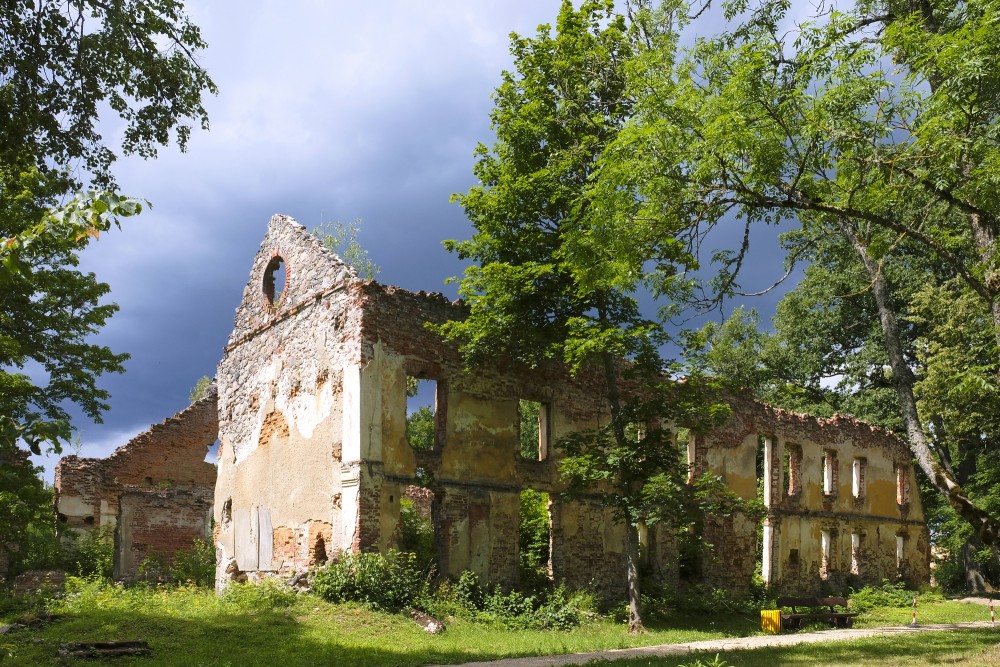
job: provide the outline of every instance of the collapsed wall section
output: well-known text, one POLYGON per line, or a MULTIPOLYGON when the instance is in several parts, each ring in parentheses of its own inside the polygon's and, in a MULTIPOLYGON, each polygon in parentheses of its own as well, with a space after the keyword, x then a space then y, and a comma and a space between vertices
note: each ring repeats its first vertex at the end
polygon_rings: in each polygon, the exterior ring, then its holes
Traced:
MULTIPOLYGON (((211 506, 210 496, 216 480, 216 466, 205 461, 208 450, 217 440, 218 427, 216 387, 211 384, 203 397, 182 411, 145 431, 117 449, 107 458, 83 458, 72 455, 64 457, 57 463, 54 482, 56 511, 61 530, 92 530, 101 528, 114 529, 119 519, 122 494, 137 492, 155 492, 166 498, 176 494, 210 498, 202 510, 207 514, 211 506)), ((177 549, 191 547, 191 539, 183 543, 164 542, 168 560, 177 549)), ((116 572, 120 569, 124 576, 133 577, 136 571, 131 565, 119 564, 116 560, 116 572)), ((141 538, 133 541, 142 550, 141 538)))

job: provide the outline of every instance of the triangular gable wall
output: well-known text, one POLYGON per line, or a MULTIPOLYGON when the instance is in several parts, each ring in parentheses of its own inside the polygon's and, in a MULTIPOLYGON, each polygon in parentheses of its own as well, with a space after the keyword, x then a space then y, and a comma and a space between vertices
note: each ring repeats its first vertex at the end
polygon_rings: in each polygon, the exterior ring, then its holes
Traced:
POLYGON ((298 308, 332 290, 347 287, 349 283, 358 280, 354 270, 346 264, 333 252, 327 249, 303 226, 290 217, 278 214, 271 218, 259 251, 255 256, 241 303, 236 312, 234 327, 228 342, 229 346, 273 323, 275 319, 295 312, 298 308), (276 303, 270 304, 265 282, 279 260, 285 271, 284 289, 276 303))

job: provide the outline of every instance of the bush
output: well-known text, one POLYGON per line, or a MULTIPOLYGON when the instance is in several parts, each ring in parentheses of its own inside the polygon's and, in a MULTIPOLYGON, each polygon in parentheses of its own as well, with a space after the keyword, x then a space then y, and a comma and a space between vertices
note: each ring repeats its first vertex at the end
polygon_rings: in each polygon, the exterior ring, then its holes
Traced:
POLYGON ((428 576, 418 566, 414 554, 391 550, 384 555, 377 553, 341 553, 339 560, 313 572, 310 580, 312 592, 332 602, 357 602, 374 609, 388 611, 397 611, 412 604, 420 597, 426 594, 428 586, 428 576))
POLYGON ((148 582, 165 583, 168 578, 168 570, 166 554, 150 546, 146 553, 138 568, 139 577, 143 580, 148 582))
MULTIPOLYGON (((903 582, 893 583, 883 580, 882 584, 876 587, 866 586, 858 590, 853 591, 850 596, 850 604, 852 608, 862 612, 881 607, 900 608, 911 607, 913 602, 913 596, 919 594, 915 591, 907 589, 903 582)), ((942 596, 938 593, 923 593, 918 595, 923 602, 944 600, 942 596)))
POLYGON ((506 591, 498 585, 490 589, 483 588, 474 573, 465 570, 456 582, 446 582, 441 585, 434 596, 420 601, 422 607, 431 614, 438 616, 454 615, 479 623, 498 625, 510 629, 559 629, 564 630, 579 626, 595 606, 594 596, 582 593, 569 593, 563 585, 551 591, 529 596, 514 590, 506 591))
POLYGON ((233 582, 227 585, 222 595, 222 601, 227 605, 233 607, 242 612, 257 611, 263 611, 291 606, 297 598, 296 592, 281 582, 273 578, 266 578, 259 583, 243 583, 233 582))
POLYGON ((105 526, 98 529, 79 533, 70 530, 64 538, 63 558, 67 572, 80 577, 96 577, 110 579, 113 574, 114 545, 113 530, 110 526, 105 526))
POLYGON ((214 547, 204 539, 196 538, 189 550, 182 550, 175 553, 173 563, 169 572, 172 579, 177 583, 188 582, 200 586, 208 586, 213 584, 215 576, 216 562, 216 555, 214 547))

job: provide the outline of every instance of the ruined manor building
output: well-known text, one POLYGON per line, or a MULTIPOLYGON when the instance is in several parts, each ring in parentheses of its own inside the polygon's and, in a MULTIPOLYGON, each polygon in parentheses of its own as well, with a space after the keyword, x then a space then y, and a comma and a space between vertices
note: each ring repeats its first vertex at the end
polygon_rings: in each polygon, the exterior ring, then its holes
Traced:
MULTIPOLYGON (((518 584, 519 494, 527 489, 549 493, 550 576, 572 587, 591 587, 608 596, 624 596, 624 529, 594 499, 561 500, 557 443, 564 435, 606 423, 608 415, 599 378, 581 374, 573 378, 560 366, 531 369, 499 362, 467 372, 457 351, 425 326, 462 316, 462 307, 437 294, 415 293, 362 280, 293 219, 274 216, 256 257, 216 378, 218 392, 203 400, 217 408, 218 472, 214 487, 214 538, 218 555, 217 583, 299 572, 335 557, 339 551, 384 550, 399 544, 401 500, 415 498, 432 520, 440 574, 453 576, 470 569, 488 581, 518 584), (434 381, 433 445, 418 450, 407 441, 407 378, 434 381), (537 455, 522 456, 519 407, 526 400, 538 406, 537 455)), ((781 591, 805 593, 887 579, 921 582, 929 578, 929 540, 908 450, 893 434, 845 416, 821 419, 775 409, 748 398, 734 397, 729 422, 703 436, 691 435, 686 449, 693 476, 711 471, 743 498, 761 497, 768 511, 762 524, 741 515, 707 518, 703 531, 712 548, 695 563, 685 563, 684 576, 737 593, 747 592, 757 567, 758 544, 763 546, 763 579, 781 591)), ((66 457, 57 478, 60 513, 71 526, 117 522, 116 571, 130 578, 144 548, 175 551, 168 527, 191 530, 195 497, 212 483, 195 474, 157 485, 158 475, 95 473, 103 462, 66 457)), ((640 532, 648 572, 668 584, 681 577, 675 531, 652 525, 640 532)), ((191 467, 203 459, 206 446, 202 421, 191 419, 192 435, 176 430, 177 441, 201 443, 190 447, 191 467)), ((135 457, 135 468, 160 465, 132 442, 111 457, 135 457)), ((182 455, 183 448, 163 443, 164 456, 182 455)))

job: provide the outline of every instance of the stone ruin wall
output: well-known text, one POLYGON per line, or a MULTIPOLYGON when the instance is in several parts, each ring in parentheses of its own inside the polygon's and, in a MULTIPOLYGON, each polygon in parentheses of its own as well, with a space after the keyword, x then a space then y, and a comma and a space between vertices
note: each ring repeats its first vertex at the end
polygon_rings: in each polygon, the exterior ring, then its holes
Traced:
MULTIPOLYGON (((516 585, 518 576, 519 493, 525 488, 550 494, 551 575, 573 586, 595 586, 608 596, 619 596, 624 590, 624 528, 593 500, 560 501, 554 496, 564 489, 558 477, 558 454, 551 445, 571 432, 597 427, 609 418, 601 383, 593 376, 570 377, 562 367, 532 369, 504 364, 486 365, 468 373, 454 347, 443 343, 423 322, 441 323, 461 315, 461 309, 439 295, 416 293, 371 283, 360 286, 365 367, 361 370, 361 432, 372 435, 361 442, 362 486, 359 524, 369 528, 361 533, 362 547, 388 548, 398 540, 399 498, 422 478, 433 493, 432 514, 441 573, 456 576, 468 568, 487 580, 516 585), (407 443, 405 428, 407 375, 437 381, 436 440, 434 451, 417 451, 407 443), (549 452, 542 460, 526 460, 520 456, 518 404, 521 399, 542 403, 548 416, 546 439, 549 452)), ((674 554, 666 548, 655 550, 660 573, 674 554)), ((672 542, 664 535, 658 542, 665 547, 672 542)))
MULTIPOLYGON (((609 417, 600 380, 586 375, 571 378, 560 368, 527 369, 496 363, 466 373, 457 352, 424 326, 461 316, 461 307, 436 294, 416 293, 360 280, 292 219, 276 215, 258 253, 220 370, 220 481, 215 494, 220 587, 233 576, 301 571, 331 557, 338 550, 385 550, 399 543, 400 499, 421 494, 434 526, 440 573, 454 576, 468 568, 491 582, 518 583, 518 495, 523 488, 550 493, 551 574, 571 586, 595 586, 605 595, 620 596, 624 589, 624 528, 593 500, 560 501, 556 451, 541 460, 523 460, 518 453, 518 399, 537 401, 547 406, 549 446, 568 433, 597 426, 609 417), (433 451, 417 451, 406 442, 406 376, 437 381, 435 443, 433 451), (265 288, 277 256, 285 260, 286 280, 280 299, 273 304, 265 288)), ((690 442, 689 456, 694 472, 718 473, 734 492, 751 499, 757 494, 756 456, 764 437, 771 462, 765 471, 768 515, 764 530, 742 515, 708 518, 704 534, 714 550, 700 563, 705 582, 739 593, 748 590, 754 573, 758 540, 766 539, 767 580, 784 590, 806 592, 850 581, 875 581, 900 577, 927 580, 927 534, 906 450, 894 436, 850 419, 821 420, 775 410, 746 399, 733 398, 734 414, 725 426, 690 442), (823 451, 836 452, 834 492, 823 495, 820 484, 823 451), (864 458, 865 495, 853 500, 849 467, 855 458, 864 458), (779 463, 794 449, 798 488, 790 496, 779 463), (895 502, 896 468, 913 492, 905 504, 895 502)), ((678 581, 677 544, 670 530, 642 532, 650 569, 666 582, 678 581)))
POLYGON ((706 524, 705 539, 714 545, 714 556, 704 564, 706 582, 731 590, 746 590, 754 574, 758 541, 763 541, 765 582, 781 591, 803 594, 818 593, 887 580, 920 583, 929 581, 930 543, 909 450, 894 434, 841 414, 828 419, 786 412, 743 397, 730 397, 733 414, 726 424, 701 438, 693 438, 688 452, 694 475, 708 471, 721 476, 729 488, 746 499, 757 496, 760 482, 767 515, 761 530, 752 522, 740 516, 712 519, 706 524), (760 450, 763 456, 763 481, 759 480, 756 459, 760 450))
MULTIPOLYGON (((497 365, 466 374, 456 350, 425 328, 425 321, 442 322, 462 312, 443 297, 362 282, 293 220, 276 215, 258 253, 219 372, 221 451, 215 510, 220 586, 235 576, 301 571, 332 556, 336 550, 382 550, 398 544, 400 500, 427 483, 441 573, 454 576, 469 568, 487 580, 515 584, 518 576, 519 492, 526 488, 555 494, 560 489, 555 460, 527 461, 518 456, 518 400, 540 401, 550 406, 549 443, 572 431, 596 426, 608 411, 593 397, 604 395, 591 379, 572 379, 562 370, 530 370, 497 365), (437 448, 427 453, 409 446, 405 433, 407 375, 437 380, 437 448), (265 287, 276 257, 282 257, 287 279, 279 302, 272 303, 265 287)), ((579 587, 595 583, 616 594, 624 590, 623 530, 603 509, 586 500, 575 503, 551 502, 553 577, 579 587)), ((670 559, 669 538, 664 536, 656 553, 670 559)))
POLYGON ((325 560, 338 550, 352 546, 343 539, 340 505, 342 471, 340 464, 344 425, 342 417, 344 367, 353 347, 348 337, 349 289, 357 278, 302 227, 276 215, 256 257, 241 305, 237 309, 235 326, 218 369, 220 429, 219 476, 215 500, 216 541, 220 581, 245 573, 255 576, 276 572, 301 571, 325 560), (276 273, 276 258, 281 258, 285 275, 284 288, 276 302, 265 292, 264 282, 276 273))
MULTIPOLYGON (((216 478, 216 466, 204 460, 209 448, 216 441, 218 428, 216 388, 210 386, 205 396, 174 416, 142 433, 103 459, 66 456, 57 463, 54 483, 57 514, 61 530, 87 530, 108 527, 116 529, 116 540, 135 541, 132 523, 119 524, 120 502, 124 494, 155 493, 163 497, 187 497, 193 495, 201 499, 201 515, 210 516, 211 494, 216 478)), ((184 531, 188 523, 186 510, 165 502, 148 511, 149 520, 184 531)), ((155 549, 169 560, 177 549, 190 547, 194 534, 179 542, 173 536, 150 542, 144 548, 155 549)), ((127 565, 115 564, 123 579, 137 576, 140 560, 127 565)), ((207 526, 203 524, 200 537, 209 538, 207 526)))
MULTIPOLYGON (((440 573, 455 576, 468 568, 490 582, 518 583, 519 491, 526 489, 550 493, 550 573, 555 580, 617 598, 624 594, 624 529, 594 499, 561 500, 554 443, 569 433, 598 426, 609 418, 601 380, 595 376, 571 377, 556 365, 535 370, 496 362, 467 373, 456 350, 423 326, 462 316, 461 307, 438 294, 415 293, 362 280, 291 218, 274 216, 256 257, 218 373, 218 410, 213 395, 133 440, 106 460, 66 458, 56 470, 60 511, 67 526, 127 525, 130 532, 119 537, 115 559, 126 579, 151 546, 166 552, 205 529, 215 468, 201 461, 217 430, 221 442, 214 508, 218 582, 303 571, 344 551, 384 550, 399 544, 401 498, 410 498, 434 526, 440 573), (437 381, 435 443, 432 451, 416 451, 406 439, 406 376, 437 381), (543 403, 548 456, 528 461, 519 456, 519 399, 543 403), (275 292, 279 257, 286 275, 282 290, 275 292)), ((733 491, 748 499, 758 495, 757 452, 764 449, 763 493, 768 515, 763 526, 741 515, 708 518, 703 532, 712 549, 698 565, 704 582, 739 594, 748 590, 755 573, 757 546, 763 540, 766 580, 780 590, 805 594, 850 584, 905 578, 918 582, 928 580, 929 541, 908 451, 893 435, 849 418, 818 419, 774 409, 746 398, 732 397, 733 414, 724 426, 688 442, 692 474, 719 474, 733 491), (863 495, 854 498, 853 460, 863 460, 863 495), (832 493, 823 493, 823 476, 831 477, 832 493), (824 467, 824 452, 831 452, 829 472, 824 467)), ((641 535, 648 570, 666 584, 678 582, 678 547, 673 531, 650 528, 641 535)))

